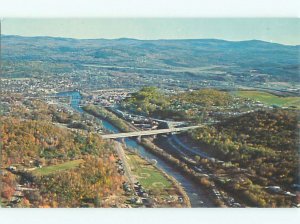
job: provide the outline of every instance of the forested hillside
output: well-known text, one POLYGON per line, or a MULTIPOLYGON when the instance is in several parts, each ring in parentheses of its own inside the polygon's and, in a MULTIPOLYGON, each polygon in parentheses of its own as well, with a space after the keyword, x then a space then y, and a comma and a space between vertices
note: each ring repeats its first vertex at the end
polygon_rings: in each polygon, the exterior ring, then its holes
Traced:
POLYGON ((219 110, 218 106, 219 107, 225 107, 237 101, 230 94, 226 92, 213 89, 203 89, 180 93, 174 94, 167 94, 163 93, 158 89, 154 87, 143 87, 139 92, 133 93, 131 97, 126 99, 122 104, 124 108, 138 114, 149 115, 154 117, 178 120, 187 120, 195 122, 198 122, 200 117, 204 116, 205 111, 211 110, 219 110))
MULTIPOLYGON (((220 75, 226 73, 230 74, 229 80, 234 79, 238 79, 249 73, 249 70, 257 70, 259 75, 268 74, 264 79, 286 81, 298 81, 298 70, 299 46, 289 46, 255 40, 234 42, 214 39, 158 40, 140 40, 124 38, 112 40, 105 39, 85 40, 66 38, 38 37, 30 37, 12 36, 4 35, 2 38, 3 68, 6 74, 11 74, 15 76, 21 77, 40 74, 46 75, 53 73, 70 71, 74 68, 79 69, 83 63, 104 65, 111 64, 120 66, 141 67, 152 69, 156 67, 155 72, 164 75, 167 71, 158 72, 158 69, 172 69, 174 77, 177 75, 192 79, 196 77, 208 77, 216 80, 229 78, 225 75, 220 75)), ((259 76, 254 79, 260 79, 259 76)))
POLYGON ((3 201, 8 203, 12 198, 16 188, 16 184, 25 184, 27 187, 38 190, 25 191, 24 200, 17 206, 24 207, 79 207, 86 206, 90 207, 111 206, 110 201, 105 203, 103 200, 122 193, 122 177, 118 172, 114 163, 114 152, 111 144, 106 143, 98 136, 94 134, 86 134, 80 131, 74 132, 62 127, 58 127, 46 121, 36 120, 27 120, 8 117, 0 117, 0 126, 2 154, 2 167, 10 167, 16 171, 10 172, 6 172, 2 175, 3 187, 1 194, 3 201))
POLYGON ((284 185, 288 187, 297 180, 297 173, 299 158, 299 138, 298 115, 295 111, 279 110, 274 110, 270 111, 259 111, 231 119, 223 123, 217 124, 213 126, 198 129, 190 133, 192 138, 197 142, 212 147, 207 147, 207 152, 221 159, 239 164, 242 167, 251 169, 258 175, 267 178, 267 184, 275 183, 284 185))

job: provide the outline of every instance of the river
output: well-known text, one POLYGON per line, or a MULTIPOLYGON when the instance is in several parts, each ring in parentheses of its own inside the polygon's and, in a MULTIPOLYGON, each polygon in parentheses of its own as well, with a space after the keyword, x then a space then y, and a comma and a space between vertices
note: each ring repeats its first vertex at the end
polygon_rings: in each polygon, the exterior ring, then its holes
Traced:
MULTIPOLYGON (((185 176, 178 170, 174 168, 169 164, 154 154, 148 151, 134 140, 129 138, 125 138, 125 143, 128 147, 137 149, 137 151, 142 157, 150 159, 155 159, 157 162, 157 167, 161 169, 169 175, 175 178, 179 182, 186 192, 189 197, 192 207, 215 207, 211 200, 207 195, 207 194, 201 187, 196 184, 189 178, 185 176)), ((73 91, 71 92, 63 92, 56 94, 59 96, 67 96, 71 97, 71 107, 77 111, 83 114, 83 110, 79 106, 81 98, 80 92, 73 91)), ((116 127, 105 120, 101 120, 102 124, 103 124, 103 128, 110 132, 116 133, 120 132, 116 127)))

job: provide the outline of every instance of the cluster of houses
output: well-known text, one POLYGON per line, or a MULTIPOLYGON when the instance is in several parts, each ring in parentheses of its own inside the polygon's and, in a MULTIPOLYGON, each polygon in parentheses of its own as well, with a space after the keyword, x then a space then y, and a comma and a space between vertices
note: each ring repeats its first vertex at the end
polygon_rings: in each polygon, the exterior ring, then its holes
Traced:
POLYGON ((134 185, 135 195, 139 196, 131 198, 131 202, 138 204, 142 203, 144 206, 148 207, 152 207, 154 206, 154 202, 153 199, 149 198, 149 196, 145 189, 142 186, 139 182, 135 182, 134 185))
POLYGON ((139 182, 136 182, 134 185, 134 189, 136 194, 141 197, 145 197, 143 198, 149 197, 148 193, 146 193, 146 191, 139 182))
POLYGON ((8 202, 8 207, 14 207, 19 203, 21 202, 25 195, 25 192, 31 192, 39 190, 35 187, 37 186, 32 186, 28 183, 23 185, 17 184, 15 190, 15 191, 9 203, 8 202))
POLYGON ((24 195, 22 191, 15 191, 11 199, 10 198, 10 202, 8 203, 7 207, 13 207, 17 204, 21 202, 23 197, 24 197, 24 195))
MULTIPOLYGON (((15 207, 21 202, 25 195, 25 193, 33 192, 38 190, 36 186, 28 181, 24 181, 23 185, 19 184, 16 184, 16 186, 14 189, 14 191, 12 197, 11 196, 10 200, 7 205, 8 208, 15 207)), ((20 174, 18 173, 24 171, 24 169, 20 169, 20 168, 16 166, 10 165, 10 166, 6 168, 7 169, 0 172, 2 173, 0 174, 5 175, 8 171, 15 174, 20 174)), ((37 168, 36 166, 35 168, 37 168)))
POLYGON ((78 84, 69 79, 69 77, 63 76, 59 76, 56 75, 52 76, 41 76, 38 78, 14 78, 0 79, 0 93, 21 93, 30 95, 47 94, 54 93, 57 91, 68 89, 74 89, 74 87, 78 85, 78 84))
POLYGON ((120 174, 123 175, 125 174, 124 166, 123 165, 123 161, 122 163, 121 159, 119 159, 116 161, 117 167, 117 169, 120 174))
POLYGON ((28 161, 24 161, 20 164, 15 165, 11 165, 9 166, 5 169, 13 173, 17 174, 19 172, 25 172, 34 170, 38 168, 42 168, 43 166, 41 161, 37 160, 30 160, 28 161))
POLYGON ((132 189, 129 183, 127 182, 123 182, 123 188, 126 194, 130 195, 134 195, 130 198, 130 203, 138 206, 153 207, 154 205, 154 200, 150 198, 148 193, 147 192, 142 186, 139 182, 134 183, 134 184, 133 188, 134 192, 132 192, 132 189))
POLYGON ((129 183, 125 181, 123 183, 123 190, 124 190, 126 194, 131 194, 132 190, 129 183))
POLYGON ((130 93, 128 90, 122 89, 104 89, 106 90, 101 90, 95 91, 90 95, 83 100, 83 103, 86 104, 91 104, 100 105, 106 107, 110 107, 114 105, 119 103, 126 98, 129 97, 130 93))
POLYGON ((159 122, 157 121, 143 116, 130 114, 122 111, 118 109, 114 108, 110 108, 112 111, 120 117, 128 121, 137 127, 141 128, 143 130, 157 129, 159 124, 159 122))

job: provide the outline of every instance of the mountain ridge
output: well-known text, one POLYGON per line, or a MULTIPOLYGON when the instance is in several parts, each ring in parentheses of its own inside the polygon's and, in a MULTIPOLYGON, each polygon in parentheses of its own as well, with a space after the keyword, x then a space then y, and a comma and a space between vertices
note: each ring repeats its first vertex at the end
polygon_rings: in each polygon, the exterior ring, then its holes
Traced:
POLYGON ((300 44, 295 45, 283 44, 284 43, 271 42, 264 40, 255 39, 239 40, 229 40, 214 38, 193 38, 173 39, 146 39, 130 38, 126 37, 114 38, 74 38, 70 37, 50 36, 24 36, 20 35, 2 34, 2 38, 9 38, 14 37, 18 38, 35 39, 33 38, 44 39, 62 40, 91 41, 136 41, 151 42, 170 41, 168 42, 193 41, 210 41, 219 42, 240 43, 263 43, 279 45, 285 46, 296 47, 300 47, 300 44))
POLYGON ((215 39, 202 39, 140 40, 128 38, 110 39, 82 39, 51 37, 25 37, 13 35, 4 35, 2 38, 2 60, 14 63, 41 61, 47 63, 58 63, 67 64, 71 66, 77 66, 81 64, 114 65, 126 67, 135 67, 154 68, 157 70, 161 70, 160 74, 165 74, 165 69, 174 70, 174 74, 178 73, 185 74, 177 71, 178 69, 186 71, 193 75, 199 76, 203 75, 213 77, 227 75, 238 77, 242 77, 246 75, 254 75, 251 71, 255 71, 257 76, 262 75, 266 76, 261 80, 270 81, 280 81, 299 82, 299 75, 300 45, 293 46, 267 42, 258 40, 240 41, 230 41, 215 39), (202 67, 209 68, 203 71, 202 67))

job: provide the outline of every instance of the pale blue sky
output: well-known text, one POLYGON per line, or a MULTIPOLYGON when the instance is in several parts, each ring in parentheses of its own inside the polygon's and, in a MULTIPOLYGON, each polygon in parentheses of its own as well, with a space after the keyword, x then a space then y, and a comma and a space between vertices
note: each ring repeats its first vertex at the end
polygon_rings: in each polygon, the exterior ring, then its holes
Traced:
POLYGON ((169 19, 165 18, 149 19, 143 18, 106 18, 88 19, 84 18, 70 19, 13 19, 9 18, 2 21, 2 34, 9 34, 27 36, 44 36, 67 37, 86 39, 87 38, 106 38, 111 39, 123 37, 141 39, 193 39, 212 38, 237 41, 255 39, 278 43, 293 45, 300 45, 300 19, 267 18, 261 19, 255 18, 243 19, 199 18, 178 19, 172 18, 169 19))

